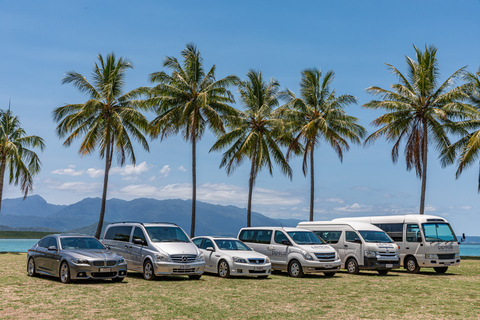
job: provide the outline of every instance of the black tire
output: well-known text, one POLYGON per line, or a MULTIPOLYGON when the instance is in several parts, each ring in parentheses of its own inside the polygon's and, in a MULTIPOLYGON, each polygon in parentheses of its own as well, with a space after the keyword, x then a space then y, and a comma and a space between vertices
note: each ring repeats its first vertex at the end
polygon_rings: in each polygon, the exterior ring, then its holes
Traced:
POLYGON ((28 260, 27 267, 27 275, 31 277, 33 277, 37 275, 35 262, 33 258, 32 257, 28 260))
POLYGON ((115 277, 117 278, 112 278, 111 280, 116 283, 122 282, 124 279, 124 277, 115 277))
POLYGON ((230 269, 227 261, 225 260, 220 260, 220 261, 218 265, 218 275, 223 278, 228 278, 230 275, 230 269))
POLYGON ((357 274, 359 273, 359 269, 357 261, 353 258, 349 258, 346 262, 345 266, 349 274, 357 274))
POLYGON ((156 278, 156 277, 153 264, 150 260, 146 260, 144 264, 143 272, 143 276, 145 280, 149 281, 157 279, 156 278))
POLYGON ((201 277, 201 275, 190 275, 188 276, 190 280, 199 280, 201 277))
POLYGON ((404 262, 404 266, 408 273, 417 274, 419 273, 420 269, 420 268, 415 258, 413 257, 407 257, 404 262))
POLYGON ((441 274, 447 273, 446 272, 448 269, 448 267, 434 267, 434 271, 435 269, 436 273, 441 274))
POLYGON ((384 275, 388 274, 389 270, 378 270, 378 272, 380 275, 384 275))
POLYGON ((291 277, 298 278, 302 277, 304 273, 303 270, 303 268, 301 264, 298 260, 291 260, 288 266, 288 272, 291 277))
POLYGON ((324 272, 325 277, 335 277, 333 276, 337 273, 333 272, 324 272))
POLYGON ((63 284, 67 284, 71 282, 70 270, 69 267, 68 263, 64 261, 61 265, 60 268, 60 272, 59 276, 60 280, 63 284))
POLYGON ((263 276, 259 276, 256 278, 262 279, 266 279, 270 276, 266 275, 261 275, 263 276))

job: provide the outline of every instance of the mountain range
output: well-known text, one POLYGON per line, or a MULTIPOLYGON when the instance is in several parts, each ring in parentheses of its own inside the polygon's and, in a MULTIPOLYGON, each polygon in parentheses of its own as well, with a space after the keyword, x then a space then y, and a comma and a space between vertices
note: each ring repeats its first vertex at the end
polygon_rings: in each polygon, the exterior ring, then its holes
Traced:
MULTIPOLYGON (((57 205, 49 204, 40 195, 33 195, 26 198, 6 199, 2 200, 2 210, 0 214, 0 230, 58 231, 63 232, 75 232, 94 235, 96 228, 101 202, 101 198, 86 198, 76 203, 69 205, 57 205)), ((110 222, 127 221, 150 222, 172 222, 177 224, 189 233, 191 223, 191 201, 175 199, 169 200, 160 200, 141 198, 129 201, 117 199, 107 200, 104 226, 110 222)), ((197 201, 196 222, 196 235, 229 236, 236 236, 240 228, 246 227, 246 209, 233 206, 215 205, 203 202, 197 201)), ((300 220, 290 219, 273 219, 252 211, 252 226, 296 226, 300 220)))

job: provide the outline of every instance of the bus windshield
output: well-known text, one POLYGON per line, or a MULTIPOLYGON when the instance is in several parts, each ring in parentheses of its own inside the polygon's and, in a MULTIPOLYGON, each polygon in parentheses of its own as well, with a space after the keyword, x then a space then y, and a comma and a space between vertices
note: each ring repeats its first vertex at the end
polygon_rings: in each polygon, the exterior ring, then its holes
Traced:
POLYGON ((382 243, 392 243, 393 241, 385 232, 381 231, 359 231, 360 235, 361 235, 365 242, 382 243))
POLYGON ((427 242, 450 241, 457 241, 454 233, 452 229, 449 224, 445 223, 424 223, 422 225, 426 243, 427 242))

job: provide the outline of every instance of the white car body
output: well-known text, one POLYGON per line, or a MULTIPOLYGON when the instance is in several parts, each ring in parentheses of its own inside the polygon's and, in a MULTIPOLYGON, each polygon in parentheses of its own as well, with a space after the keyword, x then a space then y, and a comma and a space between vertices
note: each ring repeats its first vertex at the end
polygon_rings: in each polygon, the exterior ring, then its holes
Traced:
POLYGON ((266 278, 271 274, 271 266, 270 259, 266 256, 251 249, 247 245, 235 238, 201 236, 192 239, 192 241, 199 249, 203 254, 205 258, 205 272, 218 274, 222 277, 235 276, 250 276, 266 278), (238 250, 238 248, 244 249, 242 245, 248 250, 238 250))

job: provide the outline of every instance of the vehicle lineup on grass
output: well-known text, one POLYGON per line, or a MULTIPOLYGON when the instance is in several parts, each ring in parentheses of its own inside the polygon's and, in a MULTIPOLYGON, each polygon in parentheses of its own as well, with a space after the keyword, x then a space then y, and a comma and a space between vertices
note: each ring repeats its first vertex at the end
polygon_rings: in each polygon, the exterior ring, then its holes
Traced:
POLYGON ((235 238, 219 237, 211 237, 204 236, 200 237, 196 237, 192 239, 193 243, 203 252, 205 259, 205 272, 215 273, 224 278, 231 276, 255 276, 261 278, 267 278, 271 272, 271 266, 270 259, 266 256, 251 249, 247 245, 235 238))
POLYGON ((347 269, 348 273, 353 274, 358 274, 360 270, 374 270, 383 275, 388 273, 391 269, 400 267, 399 263, 398 248, 397 244, 382 230, 375 226, 367 222, 333 221, 312 221, 308 222, 300 222, 297 227, 307 229, 312 231, 318 236, 335 249, 339 253, 343 269, 347 269))
POLYGON ((128 270, 142 272, 145 280, 154 280, 157 276, 170 275, 187 275, 190 279, 199 280, 204 271, 205 263, 203 254, 180 227, 172 223, 151 223, 129 222, 112 223, 107 226, 103 238, 103 242, 108 248, 124 257, 127 263, 128 270))
POLYGON ((95 238, 90 236, 71 234, 58 234, 46 236, 40 240, 28 250, 27 257, 27 272, 29 276, 34 276, 40 274, 59 277, 62 283, 68 283, 72 280, 81 279, 111 279, 116 282, 122 281, 127 274, 127 266, 123 257, 109 250, 100 242, 95 238))
POLYGON ((334 248, 327 244, 310 230, 295 228, 271 227, 248 227, 241 229, 238 235, 238 239, 244 242, 254 250, 263 254, 269 257, 272 265, 272 269, 276 270, 287 271, 291 277, 301 277, 305 273, 324 273, 324 275, 329 277, 334 275, 339 269, 341 265, 341 261, 338 254, 334 248))
POLYGON ((400 263, 409 273, 418 273, 422 267, 434 268, 437 273, 445 273, 449 266, 458 266, 460 263, 460 258, 458 241, 453 230, 447 220, 441 217, 429 215, 394 215, 390 216, 379 216, 335 219, 332 221, 361 221, 370 223, 385 231, 396 243, 399 247, 400 263))

